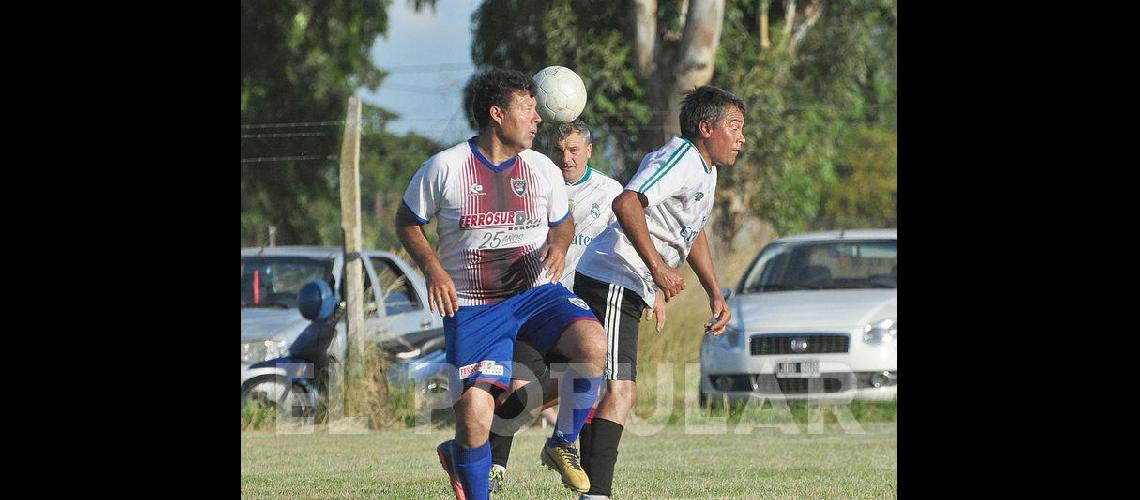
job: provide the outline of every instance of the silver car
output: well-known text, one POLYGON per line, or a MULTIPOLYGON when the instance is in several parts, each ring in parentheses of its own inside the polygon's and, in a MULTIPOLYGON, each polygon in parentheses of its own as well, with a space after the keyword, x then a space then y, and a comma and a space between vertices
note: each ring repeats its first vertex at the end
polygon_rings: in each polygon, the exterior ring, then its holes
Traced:
MULTIPOLYGON (((278 247, 241 249, 241 370, 242 404, 251 399, 280 401, 282 388, 276 383, 279 370, 264 362, 288 356, 305 347, 298 340, 310 323, 297 309, 297 294, 304 285, 314 280, 325 280, 343 297, 343 251, 338 247, 282 246, 278 247)), ((444 361, 443 325, 440 316, 431 314, 427 306, 426 290, 422 276, 398 256, 388 251, 362 251, 365 319, 363 334, 364 340, 374 342, 392 358, 388 379, 394 383, 413 381, 436 392, 446 392, 446 375, 438 368, 444 361)), ((340 320, 327 350, 329 363, 344 362, 347 348, 345 322, 340 320)))
POLYGON ((727 300, 734 313, 726 333, 719 337, 705 335, 700 348, 700 402, 748 399, 754 395, 770 398, 843 400, 896 398, 897 381, 897 231, 893 229, 818 232, 777 239, 759 253, 727 300))

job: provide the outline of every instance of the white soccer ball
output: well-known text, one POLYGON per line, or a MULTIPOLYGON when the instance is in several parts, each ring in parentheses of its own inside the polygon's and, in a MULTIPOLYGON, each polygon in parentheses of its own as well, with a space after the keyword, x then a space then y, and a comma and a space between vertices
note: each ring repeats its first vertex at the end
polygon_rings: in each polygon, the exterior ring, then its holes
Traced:
POLYGON ((580 115, 586 104, 587 92, 582 79, 573 71, 563 66, 550 66, 538 72, 533 78, 536 85, 536 92, 537 110, 544 121, 558 123, 574 121, 580 115))

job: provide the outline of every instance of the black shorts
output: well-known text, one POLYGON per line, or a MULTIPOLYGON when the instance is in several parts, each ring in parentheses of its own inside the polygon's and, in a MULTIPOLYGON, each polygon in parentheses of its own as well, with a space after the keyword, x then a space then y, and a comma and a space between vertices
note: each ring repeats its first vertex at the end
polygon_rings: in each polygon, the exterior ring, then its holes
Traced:
POLYGON ((560 354, 556 348, 552 348, 546 355, 542 354, 528 342, 524 340, 520 340, 515 343, 514 349, 513 360, 512 380, 524 380, 530 382, 537 382, 541 379, 550 378, 550 365, 558 363, 568 363, 568 359, 560 354))
POLYGON ((608 351, 606 358, 604 378, 608 380, 627 380, 636 381, 636 372, 638 333, 638 325, 646 305, 640 296, 633 291, 617 285, 602 282, 580 273, 576 273, 574 291, 576 295, 587 303, 594 314, 602 323, 607 335, 608 351))

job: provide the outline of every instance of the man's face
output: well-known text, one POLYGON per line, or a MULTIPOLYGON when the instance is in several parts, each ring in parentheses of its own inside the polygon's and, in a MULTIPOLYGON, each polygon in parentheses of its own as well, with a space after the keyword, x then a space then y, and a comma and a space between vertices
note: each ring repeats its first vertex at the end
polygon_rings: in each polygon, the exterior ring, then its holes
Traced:
POLYGON ((710 147, 710 153, 712 164, 723 167, 730 167, 734 165, 743 147, 745 140, 743 129, 745 120, 742 112, 735 106, 729 105, 719 121, 711 126, 711 135, 708 139, 710 147))
POLYGON ((592 154, 592 144, 586 144, 581 134, 574 132, 553 145, 551 158, 561 169, 565 183, 571 183, 578 181, 584 173, 592 154))
POLYGON ((536 102, 535 98, 520 90, 515 92, 508 107, 504 109, 499 134, 501 139, 505 145, 516 147, 519 151, 531 148, 534 138, 537 133, 537 124, 542 121, 536 109, 536 102))

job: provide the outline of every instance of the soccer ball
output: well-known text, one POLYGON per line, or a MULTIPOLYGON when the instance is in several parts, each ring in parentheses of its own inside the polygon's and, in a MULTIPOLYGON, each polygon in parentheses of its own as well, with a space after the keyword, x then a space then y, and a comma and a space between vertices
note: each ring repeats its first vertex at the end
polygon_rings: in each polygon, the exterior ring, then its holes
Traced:
POLYGON ((538 72, 533 78, 536 85, 536 92, 537 110, 544 121, 559 123, 573 121, 580 115, 586 104, 587 92, 582 79, 574 72, 566 67, 558 66, 550 66, 538 72))

